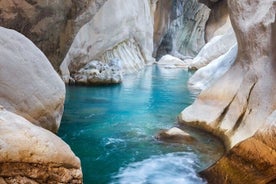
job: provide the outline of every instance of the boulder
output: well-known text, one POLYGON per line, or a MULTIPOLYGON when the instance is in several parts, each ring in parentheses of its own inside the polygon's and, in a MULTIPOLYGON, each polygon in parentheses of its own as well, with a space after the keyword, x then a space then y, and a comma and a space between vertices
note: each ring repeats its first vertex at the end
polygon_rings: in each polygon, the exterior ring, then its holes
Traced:
POLYGON ((54 134, 49 131, 35 125, 34 125, 25 119, 11 112, 5 110, 1 107, 0 112, 0 179, 0 183, 76 183, 82 183, 82 172, 80 166, 80 160, 75 156, 70 147, 54 134))
POLYGON ((156 63, 159 65, 172 68, 187 68, 188 65, 182 60, 178 58, 168 54, 166 55, 165 55, 156 63))
POLYGON ((160 140, 172 142, 191 142, 195 141, 195 137, 194 139, 191 135, 184 131, 176 127, 174 127, 168 130, 162 130, 157 134, 156 138, 160 140))
POLYGON ((74 75, 73 76, 73 80, 74 78, 76 84, 90 85, 101 84, 112 84, 121 83, 123 79, 121 64, 120 60, 116 58, 113 58, 108 64, 98 61, 92 61, 88 63, 85 67, 81 69, 74 75))
POLYGON ((0 102, 6 109, 24 117, 33 123, 54 132, 58 130, 63 111, 65 95, 65 85, 61 79, 55 71, 46 57, 31 41, 21 34, 15 31, 1 27, 0 28, 0 87, 0 102))

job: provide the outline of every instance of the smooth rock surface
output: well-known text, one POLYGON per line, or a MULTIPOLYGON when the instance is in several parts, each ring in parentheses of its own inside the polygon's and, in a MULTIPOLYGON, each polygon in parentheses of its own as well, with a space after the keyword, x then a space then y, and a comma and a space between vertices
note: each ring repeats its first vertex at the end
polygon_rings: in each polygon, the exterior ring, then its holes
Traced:
POLYGON ((73 153, 68 145, 55 135, 49 131, 34 125, 23 118, 2 108, 0 111, 0 144, 1 148, 0 151, 0 183, 75 183, 82 183, 82 174, 80 166, 80 161, 73 153))
POLYGON ((249 1, 228 0, 230 18, 238 41, 238 55, 235 63, 226 74, 209 88, 201 92, 196 101, 181 113, 180 118, 183 123, 209 131, 223 139, 227 149, 230 150, 226 155, 211 168, 201 173, 212 183, 217 183, 221 184, 232 183, 273 183, 276 181, 275 168, 275 152, 276 148, 275 123, 275 110, 276 98, 275 93, 276 89, 275 84, 276 73, 275 66, 275 60, 276 56, 275 51, 276 25, 275 21, 276 5, 274 0, 260 1, 261 0, 249 1))
MULTIPOLYGON (((107 50, 113 50, 121 43, 125 43, 132 39, 136 43, 132 43, 138 46, 140 51, 135 55, 144 56, 135 62, 140 62, 143 66, 144 64, 152 61, 153 43, 153 22, 152 22, 150 5, 148 0, 140 0, 142 1, 130 0, 126 1, 120 0, 108 0, 91 20, 80 29, 75 38, 67 54, 60 67, 60 71, 64 80, 67 84, 70 78, 70 74, 76 72, 90 61, 93 60, 99 60, 107 50)), ((121 52, 136 52, 131 45, 121 52)), ((123 60, 125 60, 119 56, 116 58, 123 60)), ((133 58, 127 58, 132 62, 133 58)))
POLYGON ((201 91, 209 87, 217 80, 228 71, 236 59, 238 50, 237 44, 235 44, 230 50, 216 59, 212 61, 206 66, 201 68, 195 72, 193 76, 189 79, 188 83, 188 87, 192 90, 199 91, 201 91))
POLYGON ((186 68, 187 70, 188 64, 186 63, 182 60, 178 58, 168 54, 166 55, 165 55, 156 63, 159 65, 172 68, 177 68, 181 67, 182 68, 186 68))
POLYGON ((230 51, 230 50, 237 42, 235 36, 235 34, 232 28, 232 27, 226 31, 223 35, 219 35, 212 38, 200 51, 196 57, 189 61, 187 60, 184 61, 189 62, 189 68, 194 69, 198 69, 203 67, 207 65, 214 60, 225 54, 230 51))
POLYGON ((57 133, 63 111, 63 107, 65 96, 65 87, 63 82, 55 71, 46 57, 29 39, 17 32, 12 30, 0 27, 0 104, 8 110, 19 114, 35 124, 57 133))

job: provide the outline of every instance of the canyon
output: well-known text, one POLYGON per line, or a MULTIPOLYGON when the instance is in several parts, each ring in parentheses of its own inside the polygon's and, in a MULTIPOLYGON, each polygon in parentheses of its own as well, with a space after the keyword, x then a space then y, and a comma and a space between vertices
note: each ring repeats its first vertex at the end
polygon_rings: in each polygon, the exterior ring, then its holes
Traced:
POLYGON ((276 143, 275 87, 273 83, 275 79, 276 11, 276 2, 272 0, 263 1, 213 0, 169 0, 127 0, 80 0, 53 1, 35 0, 0 0, 0 7, 0 116, 0 147, 1 163, 0 182, 5 183, 82 183, 81 164, 68 145, 55 135, 59 128, 64 108, 65 92, 65 84, 75 84, 88 85, 121 83, 124 75, 137 73, 147 66, 156 63, 162 57, 160 64, 187 70, 196 70, 187 84, 191 90, 198 94, 197 99, 178 116, 179 123, 206 131, 220 138, 224 143, 226 151, 222 158, 213 165, 200 173, 210 183, 272 183, 276 181, 276 143), (15 170, 20 167, 22 171, 15 170))

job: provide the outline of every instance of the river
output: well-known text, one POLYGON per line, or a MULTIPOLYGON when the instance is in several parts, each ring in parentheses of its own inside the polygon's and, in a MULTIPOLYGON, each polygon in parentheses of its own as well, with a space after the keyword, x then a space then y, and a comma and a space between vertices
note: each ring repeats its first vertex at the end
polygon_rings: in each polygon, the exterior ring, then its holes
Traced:
POLYGON ((123 83, 118 85, 85 87, 83 86, 67 86, 67 90, 64 114, 59 132, 59 136, 70 145, 72 149, 81 160, 85 184, 103 184, 107 183, 118 184, 168 184, 172 183, 177 184, 196 184, 205 183, 205 181, 197 175, 197 172, 209 166, 219 158, 223 152, 223 146, 217 139, 205 133, 184 126, 180 127, 196 138, 196 141, 192 143, 167 143, 155 139, 155 135, 162 129, 167 129, 177 125, 177 115, 186 107, 193 102, 195 97, 187 88, 186 83, 191 74, 181 69, 168 69, 155 66, 149 66, 142 71, 134 75, 125 76, 123 83))

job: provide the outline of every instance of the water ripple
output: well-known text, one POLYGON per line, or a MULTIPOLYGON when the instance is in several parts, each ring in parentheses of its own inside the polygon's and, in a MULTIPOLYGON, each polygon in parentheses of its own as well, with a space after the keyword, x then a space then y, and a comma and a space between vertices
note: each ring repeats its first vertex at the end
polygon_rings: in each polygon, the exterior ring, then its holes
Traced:
POLYGON ((157 156, 153 156, 148 159, 142 161, 129 164, 126 168, 121 168, 119 172, 113 179, 116 180, 111 184, 172 184, 170 183, 177 184, 203 184, 207 183, 201 178, 197 174, 197 170, 199 167, 198 162, 199 162, 197 157, 194 153, 180 152, 177 153, 171 153, 164 155, 157 156))

